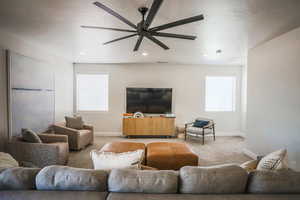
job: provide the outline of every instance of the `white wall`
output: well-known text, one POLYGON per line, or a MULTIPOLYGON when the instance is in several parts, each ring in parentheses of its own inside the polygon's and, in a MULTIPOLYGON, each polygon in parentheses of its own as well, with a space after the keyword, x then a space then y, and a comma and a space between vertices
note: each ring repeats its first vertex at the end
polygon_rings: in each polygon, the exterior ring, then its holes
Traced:
POLYGON ((217 134, 230 134, 227 132, 239 132, 235 134, 240 134, 241 122, 241 95, 240 91, 241 87, 241 77, 242 67, 238 66, 216 66, 194 65, 181 65, 159 64, 75 64, 75 73, 109 73, 109 112, 80 113, 86 121, 94 125, 97 132, 108 132, 120 134, 122 126, 122 115, 125 111, 125 88, 130 86, 139 87, 166 87, 173 88, 173 110, 176 114, 177 118, 177 124, 183 124, 187 121, 190 121, 200 116, 204 116, 212 118, 217 122, 217 134), (207 113, 204 111, 205 95, 205 76, 208 75, 232 75, 237 76, 238 83, 237 86, 237 112, 215 112, 207 113))
POLYGON ((287 148, 291 167, 300 170, 300 28, 294 30, 282 35, 255 48, 250 50, 248 57, 248 108, 247 133, 246 138, 247 144, 247 148, 251 151, 259 155, 263 155, 275 150, 282 148, 287 148))
POLYGON ((30 41, 25 41, 18 37, 10 33, 5 32, 0 30, 0 44, 4 49, 8 49, 12 51, 20 54, 26 56, 49 63, 53 68, 54 73, 55 71, 55 87, 56 91, 55 98, 55 115, 56 121, 62 121, 65 115, 69 115, 73 113, 73 63, 60 57, 59 55, 54 55, 55 50, 45 49, 42 45, 38 45, 30 41))

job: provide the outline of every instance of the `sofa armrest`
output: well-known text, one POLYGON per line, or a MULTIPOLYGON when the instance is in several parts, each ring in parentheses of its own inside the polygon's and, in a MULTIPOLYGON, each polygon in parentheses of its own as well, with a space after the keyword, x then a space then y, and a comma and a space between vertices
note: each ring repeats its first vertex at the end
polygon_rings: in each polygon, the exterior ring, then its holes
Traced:
POLYGON ((70 135, 79 134, 78 130, 70 128, 63 126, 57 125, 53 125, 53 129, 56 135, 57 134, 61 134, 70 135))
MULTIPOLYGON (((31 143, 19 141, 9 141, 6 146, 6 148, 7 152, 11 154, 18 162, 30 162, 39 167, 43 167, 45 166, 52 165, 61 164, 59 158, 60 150, 60 146, 55 144, 43 143, 31 143)), ((61 143, 61 144, 65 145, 69 145, 66 143, 61 143)))
POLYGON ((83 129, 92 130, 93 132, 93 128, 94 129, 92 125, 84 124, 83 127, 83 129))
POLYGON ((68 143, 68 136, 64 135, 47 134, 44 133, 42 134, 38 134, 38 135, 44 144, 45 143, 50 143, 63 142, 68 143))

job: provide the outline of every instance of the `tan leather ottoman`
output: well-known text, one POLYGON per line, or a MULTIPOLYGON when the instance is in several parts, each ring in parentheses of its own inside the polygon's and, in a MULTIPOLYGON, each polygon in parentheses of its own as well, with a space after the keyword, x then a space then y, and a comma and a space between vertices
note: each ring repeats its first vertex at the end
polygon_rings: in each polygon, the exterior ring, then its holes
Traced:
POLYGON ((107 143, 102 147, 100 151, 104 152, 108 152, 121 153, 131 151, 135 151, 139 149, 145 150, 146 149, 146 145, 144 143, 128 142, 110 142, 112 143, 107 143))
POLYGON ((162 170, 179 170, 181 167, 186 166, 198 166, 198 156, 194 153, 191 150, 186 144, 182 143, 157 142, 153 143, 149 143, 147 146, 146 156, 147 166, 153 167, 162 170))

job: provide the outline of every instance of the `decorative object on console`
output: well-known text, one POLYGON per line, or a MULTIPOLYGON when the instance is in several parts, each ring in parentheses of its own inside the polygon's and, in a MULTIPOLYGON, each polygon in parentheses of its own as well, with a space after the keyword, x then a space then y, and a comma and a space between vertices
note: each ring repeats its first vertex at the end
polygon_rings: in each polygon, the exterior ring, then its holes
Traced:
POLYGON ((94 169, 103 170, 109 170, 119 168, 133 168, 137 169, 140 168, 140 164, 142 163, 144 156, 144 150, 139 149, 139 150, 120 153, 108 152, 99 151, 95 150, 92 150, 90 154, 93 162, 94 168, 94 169))
POLYGON ((143 118, 144 116, 142 112, 136 112, 133 114, 133 118, 143 118))
POLYGON ((123 118, 133 118, 133 113, 124 113, 123 116, 123 118))
POLYGON ((194 122, 190 123, 186 123, 185 126, 185 141, 187 138, 187 136, 198 137, 202 137, 202 143, 204 146, 204 140, 205 136, 209 135, 213 135, 214 141, 215 139, 215 124, 213 120, 212 119, 202 118, 197 118, 194 122), (200 122, 202 127, 198 127, 194 126, 197 121, 200 122), (207 121, 209 122, 206 126, 202 126, 205 124, 200 121, 207 121))
POLYGON ((164 115, 164 117, 169 118, 176 118, 176 115, 173 113, 168 113, 164 115))

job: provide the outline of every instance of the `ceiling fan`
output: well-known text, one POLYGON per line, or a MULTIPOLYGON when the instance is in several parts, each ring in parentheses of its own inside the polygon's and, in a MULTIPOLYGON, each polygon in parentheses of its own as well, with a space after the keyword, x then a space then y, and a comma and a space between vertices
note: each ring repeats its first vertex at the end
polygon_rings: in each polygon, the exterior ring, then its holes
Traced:
POLYGON ((204 19, 204 15, 198 15, 193 17, 187 18, 166 24, 151 28, 150 26, 164 0, 154 0, 148 14, 147 15, 148 9, 147 7, 141 7, 137 10, 142 14, 142 20, 136 25, 131 22, 116 12, 99 2, 94 2, 93 4, 107 12, 120 20, 134 29, 134 30, 114 28, 110 28, 94 26, 80 26, 83 28, 97 29, 101 29, 115 31, 128 32, 132 34, 119 38, 103 43, 105 45, 118 41, 136 36, 138 36, 138 39, 134 48, 134 51, 138 51, 139 48, 142 42, 145 37, 147 38, 164 49, 167 50, 170 48, 164 44, 164 43, 154 37, 154 36, 161 37, 165 37, 181 39, 194 40, 196 39, 196 36, 176 34, 171 33, 159 32, 167 29, 174 27, 202 20, 204 19))

